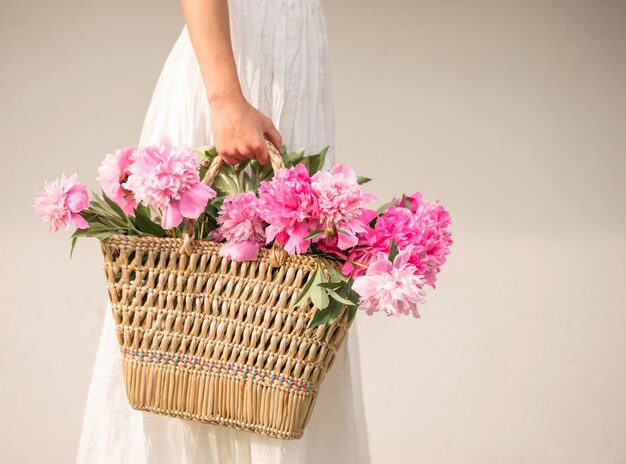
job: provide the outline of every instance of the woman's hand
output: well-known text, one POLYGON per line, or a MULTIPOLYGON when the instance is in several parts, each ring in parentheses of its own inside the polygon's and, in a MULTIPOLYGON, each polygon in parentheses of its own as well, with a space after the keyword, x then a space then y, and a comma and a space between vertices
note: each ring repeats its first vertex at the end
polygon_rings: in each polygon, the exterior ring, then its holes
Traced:
POLYGON ((204 81, 207 96, 211 109, 211 124, 217 152, 228 164, 235 164, 246 159, 257 159, 262 165, 269 162, 267 147, 264 140, 264 134, 279 150, 282 143, 280 135, 270 120, 247 102, 243 95, 238 76, 231 42, 228 7, 228 0, 199 1, 195 0, 180 0, 190 37, 204 81))
POLYGON ((210 103, 211 111, 211 124, 216 150, 226 163, 234 165, 246 159, 255 159, 264 165, 269 163, 268 150, 264 139, 265 135, 279 150, 282 144, 281 136, 273 125, 272 121, 247 102, 243 96, 225 97, 217 99, 212 99, 210 103))

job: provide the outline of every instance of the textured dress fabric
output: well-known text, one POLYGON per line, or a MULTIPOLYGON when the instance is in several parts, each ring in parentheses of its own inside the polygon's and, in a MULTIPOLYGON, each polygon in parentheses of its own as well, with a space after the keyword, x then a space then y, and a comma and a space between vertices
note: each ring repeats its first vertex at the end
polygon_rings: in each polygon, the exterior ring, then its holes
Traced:
MULTIPOLYGON (((79 464, 158 464, 235 463, 240 464, 369 463, 369 456, 360 385, 356 331, 353 326, 321 388, 311 419, 302 440, 286 441, 223 427, 133 410, 127 402, 121 366, 121 358, 110 308, 106 309, 103 325, 87 400, 77 458, 79 464)), ((289 148, 305 147, 312 153, 328 145, 332 146, 334 142, 333 108, 324 17, 318 0, 230 0, 231 30, 234 53, 244 94, 253 105, 273 120, 289 148)), ((173 142, 198 146, 211 144, 210 115, 199 67, 190 42, 187 30, 183 29, 164 66, 148 110, 139 145, 154 143, 168 135, 173 142)))

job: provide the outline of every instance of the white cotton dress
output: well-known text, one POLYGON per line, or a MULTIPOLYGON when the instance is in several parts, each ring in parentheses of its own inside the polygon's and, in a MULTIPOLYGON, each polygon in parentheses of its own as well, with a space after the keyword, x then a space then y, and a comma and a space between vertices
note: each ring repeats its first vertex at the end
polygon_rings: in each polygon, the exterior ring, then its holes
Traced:
MULTIPOLYGON (((301 440, 286 441, 228 428, 134 410, 128 405, 122 374, 120 354, 111 313, 107 307, 87 400, 77 459, 79 464, 194 464, 207 463, 230 464, 369 463, 369 455, 358 368, 358 348, 354 326, 345 345, 339 352, 320 390, 313 414, 301 440)), ((333 108, 324 17, 319 0, 229 0, 232 41, 241 84, 246 97, 256 107, 273 120, 289 148, 305 147, 312 153, 334 143, 333 108)), ((174 142, 197 146, 211 144, 210 115, 200 72, 186 29, 183 29, 164 66, 147 113, 139 145, 151 144, 168 135, 174 142)))

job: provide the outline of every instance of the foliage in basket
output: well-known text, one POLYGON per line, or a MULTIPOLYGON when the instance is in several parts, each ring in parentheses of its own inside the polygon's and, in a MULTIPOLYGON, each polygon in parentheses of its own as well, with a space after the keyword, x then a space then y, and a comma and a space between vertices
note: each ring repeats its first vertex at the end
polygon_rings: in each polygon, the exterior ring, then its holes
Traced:
POLYGON ((194 150, 185 146, 174 146, 167 138, 158 144, 140 148, 126 148, 107 155, 99 169, 100 194, 92 193, 90 198, 84 185, 79 182, 76 174, 45 184, 44 191, 37 194, 34 207, 38 219, 50 223, 50 231, 76 226, 72 239, 72 251, 79 237, 93 237, 103 240, 115 234, 180 238, 191 235, 192 239, 222 242, 220 254, 236 261, 256 260, 261 247, 280 246, 289 254, 309 254, 317 256, 319 265, 309 278, 297 303, 309 297, 317 309, 309 327, 331 324, 347 305, 351 319, 359 307, 369 314, 380 311, 395 317, 407 313, 419 318, 418 305, 424 302, 424 286, 435 287, 436 275, 446 260, 452 240, 449 230, 450 215, 438 202, 424 201, 419 193, 392 200, 375 211, 365 206, 375 197, 362 192, 361 185, 371 180, 357 175, 343 164, 322 171, 327 149, 308 157, 303 150, 281 152, 283 168, 275 176, 271 165, 265 166, 254 160, 245 161, 235 166, 223 165, 210 186, 202 182, 218 155, 213 147, 204 147, 194 150), (339 262, 341 266, 324 266, 324 260, 339 262))

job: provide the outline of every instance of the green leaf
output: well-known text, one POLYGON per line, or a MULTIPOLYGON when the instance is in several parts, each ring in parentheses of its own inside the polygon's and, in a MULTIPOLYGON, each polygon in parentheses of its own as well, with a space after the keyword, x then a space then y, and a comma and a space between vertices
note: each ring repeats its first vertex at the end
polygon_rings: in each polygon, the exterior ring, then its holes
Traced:
POLYGON ((353 302, 353 306, 347 306, 348 312, 348 320, 351 321, 355 316, 360 303, 360 298, 359 294, 355 292, 352 288, 353 280, 347 281, 345 286, 342 290, 342 295, 343 295, 353 302))
POLYGON ((233 166, 227 163, 223 163, 223 164, 220 170, 220 175, 227 176, 232 176, 236 173, 236 169, 235 166, 233 166))
MULTIPOLYGON (((91 233, 89 232, 89 228, 85 229, 76 229, 72 235, 71 237, 74 238, 83 237, 87 237, 91 236, 91 233)), ((90 227, 91 229, 91 224, 93 223, 90 223, 90 227)))
POLYGON ((348 306, 353 306, 355 303, 350 300, 349 299, 342 296, 333 290, 331 289, 327 289, 328 296, 329 295, 332 299, 341 303, 348 306))
POLYGON ((359 306, 358 307, 358 303, 353 306, 348 307, 348 321, 350 321, 355 317, 359 306))
POLYGON ((223 194, 228 195, 233 195, 238 192, 238 188, 236 183, 234 179, 225 173, 221 173, 215 180, 213 184, 213 188, 217 191, 223 194))
POLYGON ((105 201, 108 206, 123 220, 127 222, 128 218, 119 205, 112 200, 103 192, 102 193, 102 197, 105 201))
POLYGON ((312 232, 304 238, 306 240, 310 240, 318 236, 323 234, 325 232, 322 230, 317 230, 312 232))
POLYGON ((216 149, 213 146, 209 147, 199 147, 195 150, 199 160, 208 164, 210 164, 216 156, 218 156, 216 149))
POLYGON ((295 302, 295 306, 298 306, 310 296, 311 290, 314 283, 316 283, 317 276, 321 271, 321 267, 318 265, 313 273, 309 275, 309 278, 303 288, 301 293, 299 297, 295 302))
POLYGON ((347 297, 357 305, 359 304, 360 300, 360 296, 357 292, 352 289, 353 281, 349 281, 345 288, 345 290, 347 297))
POLYGON ((98 215, 90 209, 88 208, 80 212, 80 214, 85 218, 85 220, 88 222, 96 221, 98 217, 98 215))
POLYGON ((78 237, 73 235, 71 238, 70 256, 70 260, 72 258, 74 249, 77 241, 78 237))
POLYGON ((199 168, 199 179, 203 180, 205 176, 207 171, 208 171, 208 165, 204 164, 201 164, 199 168))
POLYGON ((105 224, 94 222, 95 223, 90 223, 88 229, 82 229, 87 237, 89 235, 107 233, 114 234, 118 233, 118 229, 114 227, 105 224))
POLYGON ((319 309, 315 312, 315 313, 309 324, 306 328, 315 328, 319 326, 324 325, 326 322, 326 315, 324 311, 319 309))
POLYGON ((341 313, 344 307, 341 303, 333 300, 328 307, 322 310, 318 309, 314 316, 309 323, 308 328, 314 328, 323 325, 331 325, 337 318, 341 313))
POLYGON ((253 176, 258 179, 258 175, 260 170, 262 167, 262 165, 255 160, 251 160, 250 165, 250 169, 253 176))
POLYGON ((237 164, 234 168, 235 168, 234 171, 238 174, 242 172, 249 165, 251 160, 249 159, 245 159, 237 164))
POLYGON ((242 190, 245 192, 253 191, 255 190, 253 181, 248 171, 244 171, 242 177, 242 190))
POLYGON ((323 268, 319 265, 320 269, 319 272, 317 272, 315 280, 312 285, 310 295, 311 302, 319 309, 325 308, 329 305, 330 301, 329 296, 328 298, 327 290, 319 286, 320 283, 326 283, 327 281, 326 275, 323 268))
POLYGON ((167 234, 165 230, 160 225, 151 220, 150 210, 146 207, 142 205, 138 205, 135 210, 135 214, 134 223, 138 230, 146 234, 158 237, 165 237, 167 234))
POLYGON ((96 194, 92 192, 93 199, 91 201, 89 206, 89 210, 95 213, 96 215, 108 217, 112 213, 110 209, 96 194))
POLYGON ((397 255, 398 255, 399 251, 394 237, 392 240, 392 241, 389 254, 389 261, 393 263, 394 260, 397 255))
POLYGON ((350 233, 342 229, 337 229, 336 232, 339 233, 346 235, 350 235, 350 233))
POLYGON ((357 176, 357 183, 360 185, 362 185, 371 181, 372 179, 367 177, 361 176, 357 176))
POLYGON ((311 176, 320 170, 321 170, 325 162, 327 153, 329 148, 330 147, 326 147, 317 154, 305 158, 308 162, 307 168, 311 176))
POLYGON ((272 178, 273 176, 273 169, 271 165, 272 164, 269 164, 265 166, 260 165, 258 162, 253 162, 252 164, 256 163, 258 166, 256 173, 257 171, 257 186, 261 182, 272 178))
MULTIPOLYGON (((88 228, 84 229, 78 229, 74 232, 72 236, 72 240, 79 237, 94 237, 101 240, 105 239, 111 236, 119 233, 119 229, 115 226, 111 226, 97 222, 90 222, 88 228)), ((74 243, 71 250, 73 250, 74 243)))
POLYGON ((326 282, 324 283, 319 283, 318 286, 324 288, 332 289, 336 289, 340 288, 344 286, 344 282, 326 282))
POLYGON ((305 155, 305 148, 301 148, 297 150, 288 154, 283 154, 283 160, 286 167, 292 167, 299 163, 304 159, 305 155))
POLYGON ((378 215, 382 214, 385 211, 390 207, 395 205, 397 202, 397 200, 391 200, 390 202, 386 203, 379 207, 376 211, 378 215))
POLYGON ((313 304, 319 309, 324 309, 329 305, 330 301, 328 294, 328 290, 318 286, 319 282, 313 285, 312 290, 311 288, 310 298, 313 304))
POLYGON ((209 202, 205 208, 205 215, 211 218, 216 219, 219 213, 219 209, 217 205, 216 205, 211 202, 209 202))
POLYGON ((407 197, 404 197, 403 202, 403 207, 406 208, 410 210, 412 209, 410 201, 407 197))
POLYGON ((135 211, 135 215, 140 214, 150 219, 151 219, 151 210, 143 204, 140 203, 136 206, 135 211))

